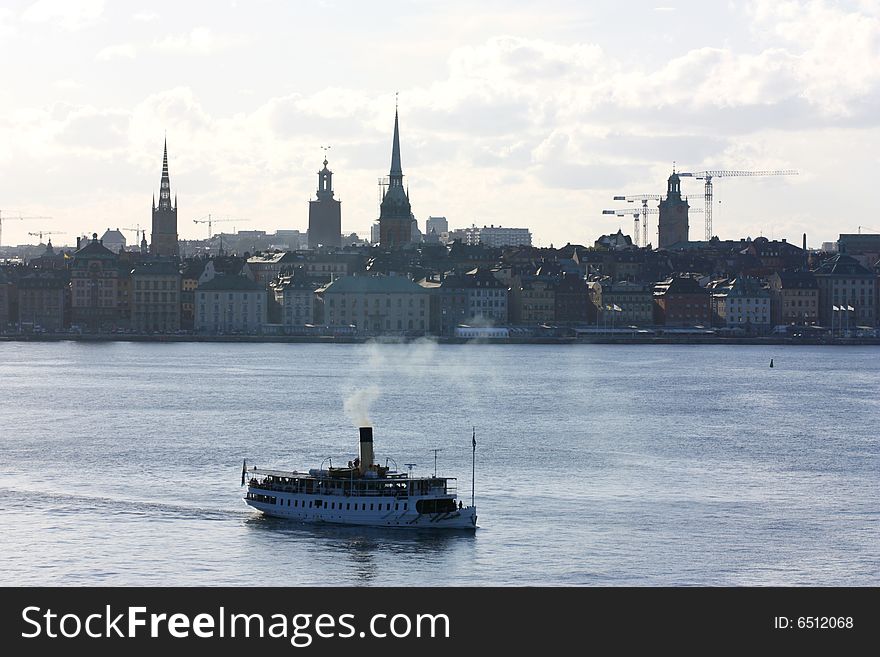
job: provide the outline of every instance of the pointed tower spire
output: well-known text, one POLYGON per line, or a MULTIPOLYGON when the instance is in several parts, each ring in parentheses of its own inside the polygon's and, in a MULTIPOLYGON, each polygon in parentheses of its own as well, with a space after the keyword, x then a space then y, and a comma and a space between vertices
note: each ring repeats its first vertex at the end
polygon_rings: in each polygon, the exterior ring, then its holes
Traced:
POLYGON ((167 136, 164 142, 163 162, 162 175, 163 179, 169 177, 168 166, 167 141, 167 136))
POLYGON ((402 185, 402 179, 403 175, 402 170, 400 152, 399 123, 397 106, 395 112, 393 139, 392 153, 390 173, 390 185, 402 185))

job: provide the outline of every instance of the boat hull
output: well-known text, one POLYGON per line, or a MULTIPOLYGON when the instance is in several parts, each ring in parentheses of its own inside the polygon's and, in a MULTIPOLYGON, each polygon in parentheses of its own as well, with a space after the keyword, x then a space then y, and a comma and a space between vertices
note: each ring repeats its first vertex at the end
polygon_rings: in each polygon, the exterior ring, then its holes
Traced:
MULTIPOLYGON (((469 506, 449 512, 433 513, 417 513, 414 500, 404 502, 398 499, 353 497, 349 498, 332 499, 275 492, 271 494, 272 501, 259 500, 248 497, 242 499, 246 504, 268 516, 290 519, 302 522, 410 529, 448 529, 475 530, 477 520, 476 507, 469 506), (317 507, 314 502, 322 502, 317 507)), ((266 490, 254 491, 265 495, 266 490)))

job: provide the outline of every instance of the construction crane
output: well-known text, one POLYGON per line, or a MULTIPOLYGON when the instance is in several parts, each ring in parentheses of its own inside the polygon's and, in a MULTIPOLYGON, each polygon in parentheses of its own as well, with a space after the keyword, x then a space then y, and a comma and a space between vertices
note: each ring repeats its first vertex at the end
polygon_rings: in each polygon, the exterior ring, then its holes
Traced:
MULTIPOLYGON (((647 215, 657 213, 651 212, 651 208, 648 208, 648 201, 661 201, 664 197, 658 194, 641 194, 639 195, 617 195, 612 198, 616 201, 626 201, 631 203, 637 201, 641 201, 641 219, 638 215, 634 215, 634 241, 636 246, 647 246, 648 242, 647 238, 648 234, 647 215), (639 228, 640 218, 641 220, 643 236, 641 245, 639 243, 639 228)), ((693 195, 689 196, 682 195, 682 199, 696 198, 693 195)), ((613 214, 613 212, 607 212, 603 211, 603 214, 613 214)))
MULTIPOLYGON (((645 247, 648 245, 647 234, 647 215, 652 214, 659 214, 659 208, 647 207, 647 198, 641 207, 628 209, 624 208, 602 210, 602 215, 614 215, 620 217, 633 216, 634 220, 634 227, 636 235, 635 245, 645 247), (643 224, 643 232, 644 236, 642 245, 638 245, 638 237, 640 218, 643 224)), ((703 212, 698 208, 691 208, 690 212, 703 212)), ((618 200, 622 197, 614 197, 618 200)))
POLYGON ((874 229, 866 226, 858 226, 858 234, 862 234, 863 229, 868 231, 872 233, 880 233, 880 231, 874 229))
POLYGON ((203 223, 207 223, 208 225, 209 234, 208 239, 209 239, 213 236, 212 227, 213 223, 234 222, 246 222, 250 220, 246 219, 225 218, 219 219, 213 219, 211 214, 208 214, 207 217, 201 219, 193 220, 195 224, 203 223))
POLYGON ((66 234, 58 231, 37 231, 35 232, 28 232, 28 235, 33 236, 38 236, 42 244, 43 235, 62 234, 66 234))
POLYGON ((765 176, 794 175, 798 175, 798 171, 794 170, 742 171, 744 170, 708 170, 696 172, 678 172, 679 177, 691 177, 705 181, 704 191, 705 209, 705 219, 706 241, 711 240, 713 235, 712 230, 713 179, 723 177, 742 177, 765 176))
POLYGON ((142 233, 145 237, 146 229, 141 229, 138 223, 135 227, 128 227, 117 229, 128 232, 135 232, 136 234, 137 243, 140 244, 142 233))
MULTIPOLYGON (((42 216, 22 216, 11 216, 5 217, 6 220, 19 220, 42 219, 52 219, 52 217, 42 216)), ((2 212, 0 210, 0 246, 2 246, 2 228, 4 219, 2 212)))

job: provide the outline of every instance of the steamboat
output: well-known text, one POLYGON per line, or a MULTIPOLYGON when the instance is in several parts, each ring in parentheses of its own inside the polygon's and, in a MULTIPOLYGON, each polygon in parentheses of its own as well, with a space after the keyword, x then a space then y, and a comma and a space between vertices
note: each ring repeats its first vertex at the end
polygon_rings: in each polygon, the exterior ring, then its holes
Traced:
POLYGON ((359 457, 348 463, 347 467, 322 467, 304 472, 263 469, 243 463, 241 484, 248 487, 243 502, 267 515, 307 522, 403 528, 462 529, 476 529, 477 515, 474 499, 469 507, 457 499, 457 478, 443 477, 415 477, 374 463, 372 427, 360 427, 360 442, 359 457))

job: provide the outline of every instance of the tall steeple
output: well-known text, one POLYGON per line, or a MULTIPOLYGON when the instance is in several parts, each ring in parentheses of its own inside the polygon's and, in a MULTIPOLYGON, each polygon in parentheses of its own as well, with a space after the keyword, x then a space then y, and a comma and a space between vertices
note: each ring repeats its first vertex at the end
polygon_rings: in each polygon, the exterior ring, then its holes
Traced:
POLYGON ((151 241, 150 248, 150 254, 157 256, 177 256, 179 252, 177 225, 177 207, 176 196, 173 205, 171 200, 170 179, 168 163, 167 138, 166 137, 163 148, 163 157, 158 204, 153 196, 151 241))
POLYGON ((395 113, 392 152, 390 174, 390 185, 402 185, 403 172, 402 171, 400 151, 399 126, 398 111, 395 107, 395 113))
POLYGON ((403 176, 400 150, 399 113, 396 105, 395 111, 391 163, 388 185, 383 194, 380 207, 380 244, 384 247, 396 247, 412 241, 412 228, 414 220, 411 209, 408 191, 403 184, 403 176))
POLYGON ((167 137, 164 146, 162 172, 160 182, 160 192, 159 209, 170 210, 172 207, 170 195, 170 180, 168 164, 167 141, 167 137))

